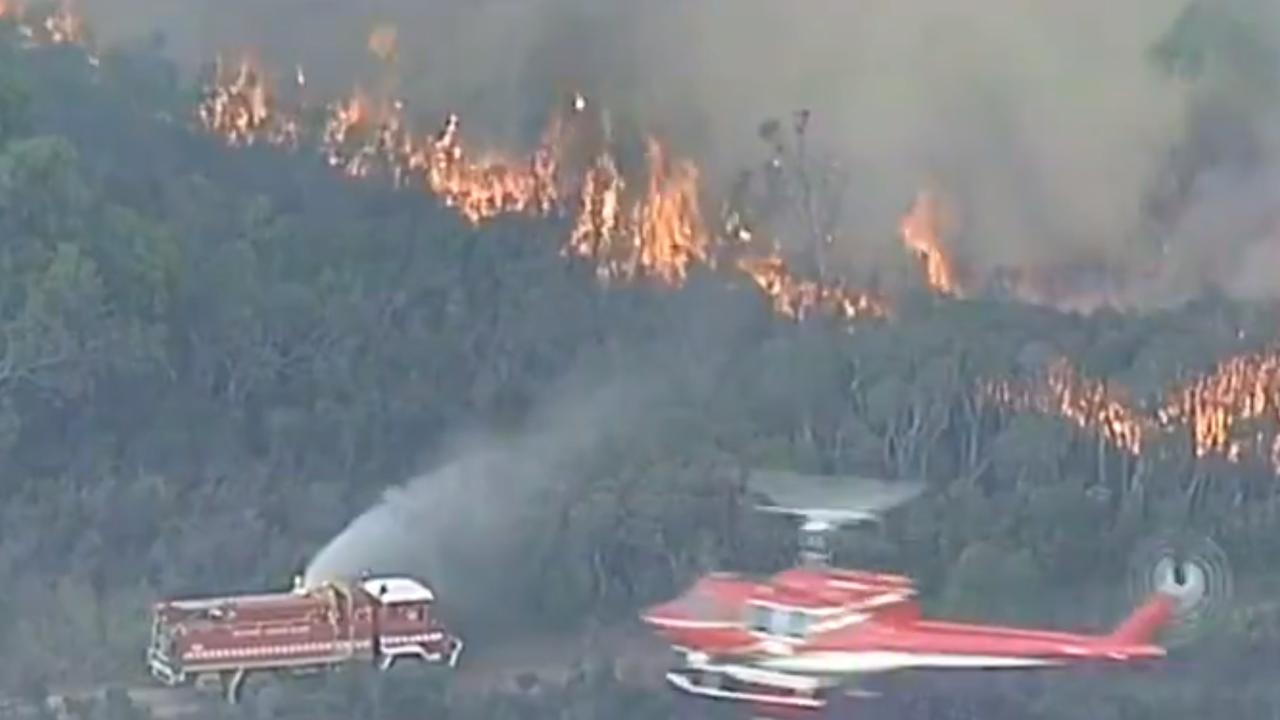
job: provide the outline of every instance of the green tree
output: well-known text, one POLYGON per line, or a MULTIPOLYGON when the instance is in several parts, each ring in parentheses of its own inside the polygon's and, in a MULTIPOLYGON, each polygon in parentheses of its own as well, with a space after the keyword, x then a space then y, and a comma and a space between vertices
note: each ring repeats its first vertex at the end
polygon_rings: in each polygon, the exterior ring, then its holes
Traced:
POLYGON ((0 147, 29 128, 29 93, 18 72, 12 50, 6 42, 0 45, 0 74, 0 147))

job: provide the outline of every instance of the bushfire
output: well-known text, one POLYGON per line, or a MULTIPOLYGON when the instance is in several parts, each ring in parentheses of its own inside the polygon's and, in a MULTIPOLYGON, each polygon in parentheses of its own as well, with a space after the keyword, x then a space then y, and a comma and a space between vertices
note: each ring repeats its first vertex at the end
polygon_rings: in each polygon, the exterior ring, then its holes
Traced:
POLYGON ((1280 348, 1231 357, 1219 363, 1212 371, 1191 379, 1165 392, 1152 411, 1142 412, 1127 394, 1102 382, 1083 377, 1066 359, 1056 359, 1039 380, 1022 383, 1001 381, 984 384, 984 392, 1008 408, 1017 411, 1030 410, 1057 415, 1086 430, 1099 432, 1112 445, 1130 454, 1139 456, 1154 443, 1177 437, 1184 438, 1197 458, 1215 456, 1233 463, 1253 458, 1268 463, 1280 475, 1280 348))
POLYGON ((71 0, 62 0, 39 11, 32 11, 24 0, 0 0, 0 24, 6 23, 12 26, 23 39, 24 46, 29 48, 62 45, 79 46, 84 50, 87 61, 94 65, 99 63, 98 57, 90 49, 91 44, 83 17, 76 11, 71 0))
MULTIPOLYGON (((597 124, 592 125, 586 97, 577 94, 553 115, 537 147, 523 158, 495 152, 477 156, 463 143, 461 118, 450 114, 434 134, 418 135, 410 128, 401 98, 379 98, 358 89, 348 98, 311 107, 303 100, 307 75, 298 66, 287 82, 277 82, 250 56, 229 64, 219 57, 195 114, 201 128, 234 147, 264 144, 292 150, 310 148, 320 153, 331 166, 350 178, 383 178, 402 188, 415 187, 439 199, 475 225, 506 214, 570 217, 572 230, 560 252, 566 257, 592 262, 602 282, 645 279, 675 288, 685 283, 696 268, 740 274, 766 295, 774 312, 798 320, 822 311, 846 320, 892 317, 890 299, 832 282, 801 277, 791 269, 776 239, 764 238, 730 211, 715 221, 702 209, 708 205, 698 168, 690 160, 674 159, 658 138, 646 140, 645 178, 635 183, 625 177, 618 157, 597 124), (320 122, 307 122, 318 111, 320 122)), ((1280 352, 1246 354, 1226 360, 1213 371, 1168 391, 1153 412, 1139 410, 1125 392, 1083 376, 1065 359, 1054 362, 1037 382, 986 382, 981 391, 1011 410, 1053 413, 1100 435, 1122 451, 1137 455, 1159 439, 1184 431, 1197 457, 1220 456, 1234 462, 1249 457, 1265 457, 1280 473, 1280 352)), ((940 192, 921 191, 897 228, 904 247, 919 261, 923 281, 937 294, 958 297, 966 294, 942 240, 953 224, 940 192)), ((91 64, 98 65, 86 25, 69 0, 61 0, 42 14, 30 11, 22 0, 0 0, 0 25, 14 28, 27 48, 61 45, 80 46, 91 64)), ((388 63, 398 55, 396 28, 381 25, 369 36, 369 51, 388 63)), ((1017 296, 1048 304, 1065 293, 1022 273, 1015 288, 1017 296)))
MULTIPOLYGON (((800 279, 792 274, 777 245, 757 238, 753 233, 709 220, 702 209, 707 202, 698 169, 690 160, 674 159, 660 139, 646 139, 645 178, 637 183, 625 177, 613 149, 590 144, 602 134, 588 117, 588 100, 579 94, 552 116, 537 148, 524 158, 492 153, 478 160, 463 143, 461 118, 451 114, 435 134, 420 138, 409 129, 403 100, 378 101, 358 89, 348 99, 326 105, 321 130, 312 142, 333 166, 351 178, 384 177, 401 186, 417 186, 477 225, 502 215, 571 216, 573 229, 561 251, 564 256, 593 262, 601 281, 649 279, 675 288, 685 283, 695 267, 743 273, 768 296, 774 310, 797 319, 824 307, 847 319, 887 315, 887 301, 835 285, 800 279), (592 157, 586 164, 570 162, 569 158, 592 157)), ((203 128, 236 147, 260 142, 293 148, 301 144, 302 111, 278 103, 264 72, 246 58, 229 71, 219 63, 197 112, 203 128)), ((392 31, 381 27, 369 45, 387 53, 392 31)))

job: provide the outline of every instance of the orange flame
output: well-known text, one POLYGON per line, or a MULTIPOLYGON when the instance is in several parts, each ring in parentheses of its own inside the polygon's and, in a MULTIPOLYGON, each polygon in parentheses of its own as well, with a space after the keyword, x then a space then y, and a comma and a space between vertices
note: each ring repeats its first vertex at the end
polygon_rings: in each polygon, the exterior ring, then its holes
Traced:
POLYGON ((81 45, 85 43, 86 39, 85 25, 83 19, 71 9, 69 0, 64 0, 55 11, 45 18, 43 25, 47 34, 49 43, 58 45, 65 44, 81 45))
POLYGON ((1153 413, 1139 413, 1123 394, 1110 390, 1104 383, 1084 378, 1063 358, 1052 363, 1044 383, 1036 386, 1017 386, 1006 381, 984 385, 986 393, 1015 411, 1029 410, 1055 414, 1084 429, 1098 431, 1112 444, 1135 456, 1143 451, 1151 440, 1185 430, 1196 457, 1218 456, 1230 462, 1240 462, 1249 456, 1265 460, 1280 475, 1280 373, 1280 354, 1273 352, 1254 352, 1225 359, 1211 372, 1171 389, 1153 413))
POLYGON ((751 278, 758 287, 769 297, 776 312, 786 317, 799 320, 803 319, 816 309, 822 309, 848 320, 864 317, 886 317, 890 315, 890 308, 885 302, 868 294, 799 278, 789 271, 785 262, 780 255, 775 254, 762 257, 749 256, 739 259, 736 267, 751 278))
POLYGON ((1127 399, 1100 382, 1083 378, 1065 358, 1059 358, 1050 364, 1042 386, 1018 387, 1008 382, 994 383, 986 388, 989 394, 1002 403, 1017 411, 1035 411, 1059 416, 1083 429, 1098 430, 1113 444, 1134 455, 1141 453, 1147 433, 1144 420, 1128 407, 1127 399))
POLYGON ((604 281, 616 278, 654 277, 671 286, 683 285, 691 267, 697 263, 715 267, 714 240, 708 231, 700 209, 697 168, 688 162, 671 163, 660 143, 651 137, 647 142, 648 184, 646 193, 632 204, 629 213, 625 211, 622 198, 627 186, 611 155, 601 155, 587 173, 581 192, 581 210, 564 254, 594 259, 597 263, 597 273, 604 281))
POLYGON ((918 195, 913 207, 900 223, 900 230, 904 244, 921 260, 927 282, 934 291, 945 295, 956 296, 960 294, 951 263, 941 247, 940 240, 944 218, 942 205, 933 192, 921 191, 918 195))
POLYGON ((1183 424, 1190 427, 1193 444, 1197 457, 1211 453, 1240 454, 1246 442, 1237 437, 1240 426, 1255 420, 1280 421, 1280 356, 1264 353, 1251 353, 1231 358, 1219 364, 1213 373, 1194 380, 1176 392, 1157 412, 1157 417, 1163 425, 1183 424))
POLYGON ((223 138, 229 146, 252 146, 260 137, 275 145, 296 145, 300 130, 298 121, 277 111, 274 98, 269 91, 267 78, 252 59, 245 57, 230 70, 224 66, 221 56, 215 59, 214 76, 197 107, 198 118, 206 130, 223 138))
POLYGON ((96 68, 100 63, 99 57, 89 49, 90 42, 86 24, 81 15, 74 9, 72 0, 61 0, 45 17, 37 19, 29 17, 29 8, 20 0, 0 0, 0 21, 11 23, 24 40, 23 47, 32 48, 65 45, 78 47, 84 51, 87 61, 96 68))
MULTIPOLYGON (((366 178, 381 170, 398 186, 416 183, 474 224, 507 214, 543 216, 568 210, 576 213, 572 232, 561 252, 566 256, 593 260, 600 280, 650 278, 672 287, 684 285, 694 267, 725 268, 747 274, 781 314, 798 319, 820 306, 847 318, 887 315, 887 303, 872 296, 794 277, 773 244, 762 250, 745 231, 727 234, 738 242, 728 244, 724 232, 714 230, 703 215, 699 170, 691 161, 671 159, 659 140, 647 139, 647 175, 642 191, 633 193, 610 150, 601 151, 579 176, 566 177, 565 158, 574 119, 587 110, 586 97, 576 93, 567 113, 554 115, 538 147, 522 161, 494 155, 473 159, 462 143, 460 117, 451 114, 435 136, 419 140, 409 131, 402 101, 377 102, 358 88, 348 100, 328 105, 321 134, 315 143, 330 164, 351 178, 366 178), (735 256, 734 262, 721 263, 718 254, 727 251, 735 256)), ((267 78, 252 62, 242 61, 232 73, 219 67, 199 109, 202 127, 234 146, 252 145, 260 137, 270 144, 298 146, 302 125, 296 113, 282 111, 269 89, 267 78)), ((385 30, 370 46, 383 47, 392 42, 385 30)), ((305 76, 298 70, 298 87, 305 76)))
POLYGON ((456 115, 450 115, 445 126, 418 157, 417 163, 426 167, 428 190, 474 223, 505 214, 549 214, 555 207, 559 198, 557 178, 560 132, 560 121, 553 121, 538 149, 523 163, 508 162, 496 157, 486 160, 470 160, 462 146, 459 132, 460 122, 456 115))

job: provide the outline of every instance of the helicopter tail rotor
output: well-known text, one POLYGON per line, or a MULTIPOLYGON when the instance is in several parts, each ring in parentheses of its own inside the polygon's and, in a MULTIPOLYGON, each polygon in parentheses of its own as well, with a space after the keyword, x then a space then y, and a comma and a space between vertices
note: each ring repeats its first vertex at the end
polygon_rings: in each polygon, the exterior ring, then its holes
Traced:
POLYGON ((1142 542, 1134 554, 1129 575, 1129 591, 1133 601, 1139 601, 1161 592, 1174 600, 1173 613, 1161 636, 1164 644, 1170 646, 1184 645, 1199 636, 1205 629, 1222 621, 1229 611, 1234 589, 1234 578, 1225 552, 1209 538, 1188 533, 1167 533, 1142 542))

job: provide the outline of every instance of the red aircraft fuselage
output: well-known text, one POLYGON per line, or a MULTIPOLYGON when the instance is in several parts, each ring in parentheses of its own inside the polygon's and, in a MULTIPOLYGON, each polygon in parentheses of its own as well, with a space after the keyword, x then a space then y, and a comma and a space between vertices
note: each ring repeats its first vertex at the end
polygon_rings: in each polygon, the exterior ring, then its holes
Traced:
POLYGON ((1165 649, 1152 643, 1157 632, 1173 616, 1174 598, 1157 592, 1112 632, 1098 635, 931 620, 922 618, 913 582, 904 576, 823 567, 790 569, 761 582, 724 572, 706 576, 679 598, 647 610, 642 617, 683 656, 684 664, 668 673, 667 680, 678 689, 701 696, 787 707, 822 708, 826 691, 858 675, 912 668, 989 668, 996 669, 1050 667, 1087 662, 1130 662, 1164 657, 1165 649))

